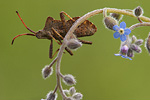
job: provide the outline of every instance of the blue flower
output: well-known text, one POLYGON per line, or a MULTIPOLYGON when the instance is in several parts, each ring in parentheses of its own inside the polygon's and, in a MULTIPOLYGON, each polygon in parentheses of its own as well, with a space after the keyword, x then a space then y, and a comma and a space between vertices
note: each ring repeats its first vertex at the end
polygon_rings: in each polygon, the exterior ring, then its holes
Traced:
POLYGON ((120 36, 120 39, 123 43, 126 39, 126 35, 129 35, 131 32, 132 31, 128 28, 126 28, 126 23, 125 22, 121 22, 120 24, 120 28, 118 25, 114 25, 113 28, 114 31, 116 31, 113 35, 115 39, 119 38, 120 36))
POLYGON ((125 58, 131 60, 133 60, 131 58, 125 55, 119 54, 113 54, 116 56, 122 56, 120 57, 125 58))

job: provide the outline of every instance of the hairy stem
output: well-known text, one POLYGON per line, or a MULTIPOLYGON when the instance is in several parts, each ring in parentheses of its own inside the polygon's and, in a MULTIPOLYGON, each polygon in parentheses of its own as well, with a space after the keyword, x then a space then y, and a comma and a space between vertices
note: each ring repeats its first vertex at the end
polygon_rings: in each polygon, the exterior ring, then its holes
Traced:
POLYGON ((142 22, 144 23, 139 23, 135 24, 128 28, 131 30, 132 30, 138 27, 145 26, 150 26, 150 22, 142 22))
POLYGON ((138 16, 137 18, 140 23, 144 23, 143 22, 138 16))
POLYGON ((58 85, 56 85, 55 90, 54 88, 53 94, 55 94, 58 88, 58 85))
MULTIPOLYGON (((107 8, 107 12, 112 13, 116 13, 125 15, 137 18, 133 13, 126 10, 116 9, 111 8, 107 8)), ((139 18, 144 21, 146 22, 150 22, 150 18, 144 16, 140 16, 139 18)))
POLYGON ((59 88, 59 90, 64 100, 65 99, 67 98, 63 91, 63 89, 61 83, 61 78, 60 80, 61 76, 60 78, 59 74, 57 74, 57 84, 59 88))
POLYGON ((107 9, 105 7, 103 10, 103 16, 106 17, 107 17, 107 9))
POLYGON ((50 69, 57 60, 57 57, 50 63, 49 68, 50 69))

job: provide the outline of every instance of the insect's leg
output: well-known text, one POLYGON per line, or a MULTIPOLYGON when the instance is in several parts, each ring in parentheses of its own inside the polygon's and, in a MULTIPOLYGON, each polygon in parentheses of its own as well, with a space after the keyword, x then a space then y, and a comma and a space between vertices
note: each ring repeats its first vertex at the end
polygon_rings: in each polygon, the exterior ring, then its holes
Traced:
MULTIPOLYGON (((60 37, 61 37, 63 41, 64 38, 52 27, 52 29, 54 33, 55 34, 56 34, 60 37)), ((65 49, 72 57, 73 54, 71 50, 66 47, 65 49)), ((59 42, 62 44, 61 40, 58 38, 59 42)))
POLYGON ((66 47, 65 46, 65 50, 72 56, 73 56, 73 52, 69 49, 66 47))
POLYGON ((54 54, 53 54, 51 59, 56 55, 59 50, 60 49, 57 49, 54 54))
POLYGON ((64 14, 61 12, 60 15, 61 20, 63 25, 63 29, 64 27, 66 34, 67 32, 67 31, 65 23, 66 22, 64 14))
MULTIPOLYGON (((72 57, 73 54, 71 50, 69 50, 66 46, 65 49, 72 57)), ((49 58, 51 59, 56 55, 59 50, 58 48, 55 53, 53 55, 51 54, 49 58)), ((63 53, 65 53, 64 51, 63 53)))
POLYGON ((65 15, 71 19, 72 21, 76 21, 74 20, 66 13, 62 11, 61 13, 60 11, 60 17, 63 24, 63 27, 65 30, 67 34, 67 31, 65 23, 66 22, 65 18, 64 14, 65 15))
POLYGON ((66 22, 65 17, 61 11, 60 16, 61 20, 63 24, 64 27, 65 25, 65 20, 66 22))
POLYGON ((71 19, 72 21, 75 21, 66 12, 63 11, 60 13, 60 16, 62 21, 65 21, 65 17, 63 16, 66 15, 68 18, 71 19), (63 15, 63 14, 65 14, 63 15))
POLYGON ((59 50, 59 49, 56 50, 54 54, 53 53, 53 40, 51 38, 51 41, 49 51, 49 58, 51 59, 56 55, 59 50))
POLYGON ((52 29, 54 32, 55 33, 63 40, 64 39, 52 26, 52 29))
MULTIPOLYGON (((66 46, 65 49, 72 57, 73 53, 70 49, 69 50, 66 46)), ((59 38, 60 43, 62 43, 60 39, 59 38)))
MULTIPOLYGON (((69 50, 66 46, 65 49, 72 57, 73 53, 70 49, 69 50)), ((62 43, 60 39, 59 38, 60 43, 62 43)), ((65 52, 64 51, 64 53, 65 53, 65 52)))
POLYGON ((92 42, 90 41, 88 41, 77 39, 84 44, 92 44, 92 42))
POLYGON ((49 58, 52 59, 53 57, 52 58, 53 50, 53 40, 51 38, 51 41, 49 51, 49 58))
POLYGON ((54 41, 60 45, 63 44, 59 42, 49 33, 51 32, 48 32, 51 38, 55 40, 54 41))

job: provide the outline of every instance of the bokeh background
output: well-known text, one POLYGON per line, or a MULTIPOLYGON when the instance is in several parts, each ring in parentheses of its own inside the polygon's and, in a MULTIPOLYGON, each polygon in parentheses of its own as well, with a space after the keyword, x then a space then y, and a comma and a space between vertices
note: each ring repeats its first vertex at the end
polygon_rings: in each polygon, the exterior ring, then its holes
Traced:
MULTIPOLYGON (((48 58, 49 47, 50 41, 46 40, 39 40, 35 37, 25 36, 17 38, 13 46, 11 45, 11 41, 13 37, 19 34, 29 32, 23 25, 15 12, 17 9, 24 21, 32 30, 37 31, 43 28, 47 17, 50 16, 56 19, 60 19, 59 13, 63 11, 67 12, 70 16, 81 16, 93 10, 102 8, 107 7, 123 9, 133 9, 139 5, 144 8, 144 16, 150 16, 149 10, 150 6, 149 5, 150 1, 146 0, 87 0, 21 0, 3 0, 0 4, 0 25, 1 29, 0 36, 0 100, 40 100, 41 98, 45 98, 46 94, 51 90, 53 90, 56 84, 56 78, 55 73, 49 78, 45 80, 42 78, 41 71, 43 67, 51 62, 52 60, 48 58)), ((103 24, 103 18, 101 13, 89 19, 91 21, 97 26, 98 30, 93 36, 81 38, 84 40, 88 40, 94 43, 91 45, 83 45, 81 48, 74 52, 74 56, 71 56, 67 53, 63 55, 61 66, 61 70, 63 74, 71 74, 75 76, 77 80, 76 89, 84 95, 83 100, 150 100, 150 67, 149 65, 150 57, 143 44, 142 49, 143 49, 142 54, 136 54, 132 61, 118 57, 114 56, 114 54, 119 52, 120 40, 113 38, 113 32, 105 28, 103 24)), ((148 27, 143 27, 135 29, 133 32, 132 30, 132 35, 136 35, 138 39, 141 38, 145 39, 148 35, 150 28, 148 27)), ((133 24, 139 22, 134 18, 124 16, 123 20, 126 22, 128 27, 133 24)), ((56 43, 54 43, 54 51, 60 46, 56 43)), ((69 87, 63 84, 63 89, 69 89, 69 87)), ((58 100, 61 100, 61 97, 58 91, 58 100)))

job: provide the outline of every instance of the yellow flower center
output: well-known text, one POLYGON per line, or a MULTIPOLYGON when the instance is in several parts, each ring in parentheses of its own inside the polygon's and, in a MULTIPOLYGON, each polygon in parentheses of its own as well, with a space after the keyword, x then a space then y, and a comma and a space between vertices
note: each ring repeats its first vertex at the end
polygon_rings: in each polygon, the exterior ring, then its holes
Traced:
POLYGON ((124 34, 124 29, 121 28, 119 31, 119 32, 121 35, 124 34))

